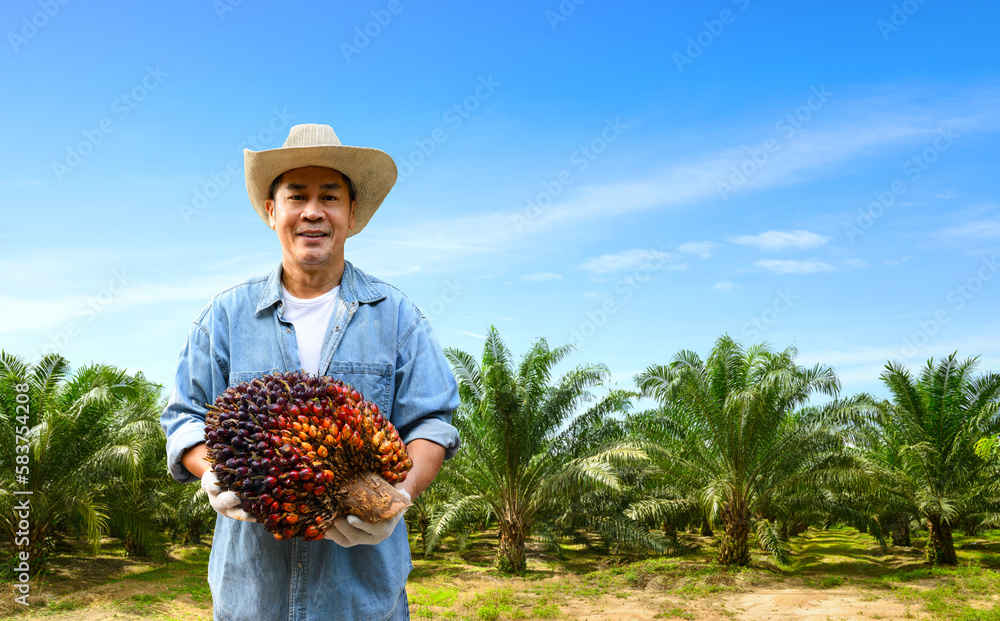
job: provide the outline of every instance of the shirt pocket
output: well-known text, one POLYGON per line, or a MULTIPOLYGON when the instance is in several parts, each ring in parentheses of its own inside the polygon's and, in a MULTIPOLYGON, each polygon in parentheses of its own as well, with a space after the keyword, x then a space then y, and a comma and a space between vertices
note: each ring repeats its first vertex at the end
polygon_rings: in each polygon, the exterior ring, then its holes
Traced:
POLYGON ((390 396, 391 390, 392 366, 387 363, 359 362, 345 361, 332 361, 327 370, 327 375, 343 381, 359 391, 363 399, 375 403, 386 418, 391 418, 390 396))
POLYGON ((259 378, 269 374, 277 374, 279 371, 277 367, 258 371, 248 371, 230 372, 229 377, 229 387, 233 387, 243 382, 249 382, 256 378, 259 378))

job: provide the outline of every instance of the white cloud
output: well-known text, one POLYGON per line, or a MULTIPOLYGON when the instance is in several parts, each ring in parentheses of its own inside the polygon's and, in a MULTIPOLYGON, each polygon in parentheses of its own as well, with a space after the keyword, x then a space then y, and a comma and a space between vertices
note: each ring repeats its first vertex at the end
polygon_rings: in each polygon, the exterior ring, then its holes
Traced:
POLYGON ((657 269, 668 269, 679 270, 686 269, 687 265, 673 263, 678 259, 677 255, 656 250, 642 249, 633 249, 622 252, 602 255, 585 261, 578 267, 595 275, 605 275, 618 272, 643 268, 652 270, 657 269))
POLYGON ((1000 237, 1000 220, 988 219, 990 220, 980 220, 972 222, 959 226, 949 227, 943 230, 941 235, 948 237, 956 237, 972 239, 988 239, 1000 237))
POLYGON ((935 195, 935 197, 944 200, 952 198, 959 196, 955 191, 951 189, 947 189, 935 195))
POLYGON ((731 236, 728 240, 733 243, 743 245, 749 245, 768 250, 800 249, 809 249, 818 247, 828 242, 832 238, 803 230, 783 231, 776 231, 772 230, 756 235, 731 236))
POLYGON ((849 259, 842 262, 845 267, 855 269, 866 269, 870 268, 870 264, 863 260, 859 259, 849 259))
POLYGON ((463 335, 485 340, 487 337, 484 335, 477 334, 469 331, 457 331, 456 334, 463 335))
POLYGON ((715 289, 723 292, 727 292, 735 288, 739 288, 737 284, 730 280, 724 280, 716 283, 713 287, 715 289))
POLYGON ((685 243, 678 247, 678 252, 689 254, 694 254, 702 258, 709 258, 716 244, 714 242, 705 242, 685 243))
POLYGON ((888 259, 883 261, 884 264, 891 267, 900 267, 906 262, 915 258, 912 254, 898 259, 888 259))
MULTIPOLYGON (((515 254, 522 257, 529 244, 543 244, 550 249, 552 242, 578 236, 580 228, 598 218, 670 208, 720 199, 719 183, 729 179, 733 167, 741 164, 748 156, 733 140, 679 161, 664 161, 659 169, 648 175, 577 187, 528 219, 523 207, 510 204, 489 211, 489 204, 480 204, 468 216, 443 219, 404 220, 375 223, 362 239, 353 238, 348 247, 393 266, 413 260, 414 253, 419 253, 423 271, 446 271, 464 257, 515 254)), ((844 164, 879 153, 899 153, 936 136, 937 129, 945 124, 968 134, 996 131, 1000 126, 1000 113, 995 105, 996 90, 991 87, 970 88, 948 101, 924 103, 922 93, 909 94, 897 87, 892 98, 875 95, 845 101, 841 109, 849 112, 821 123, 820 118, 788 139, 771 159, 738 190, 742 193, 805 183, 831 174, 844 164)), ((770 126, 761 126, 762 133, 774 130, 770 126)))
POLYGON ((837 271, 832 265, 821 261, 769 260, 759 260, 754 263, 755 266, 766 270, 781 274, 808 274, 837 271))
POLYGON ((524 282, 543 282, 553 280, 562 280, 562 275, 550 272, 544 272, 540 273, 536 273, 523 275, 518 279, 524 282))
MULTIPOLYGON (((206 304, 213 296, 238 281, 232 278, 218 277, 194 279, 184 285, 176 284, 141 282, 124 270, 122 279, 110 276, 107 284, 88 292, 66 293, 58 297, 42 298, 30 295, 18 296, 0 296, 0 333, 25 330, 44 330, 63 325, 72 331, 99 316, 142 307, 161 307, 186 303, 206 304)), ((193 314, 187 319, 194 320, 193 314)))

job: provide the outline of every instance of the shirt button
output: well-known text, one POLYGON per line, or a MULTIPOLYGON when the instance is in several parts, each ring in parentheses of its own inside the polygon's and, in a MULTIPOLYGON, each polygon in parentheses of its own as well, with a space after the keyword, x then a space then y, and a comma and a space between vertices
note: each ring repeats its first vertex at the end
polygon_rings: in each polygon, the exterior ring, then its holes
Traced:
POLYGON ((339 325, 338 327, 337 325, 335 328, 335 331, 339 331, 340 329, 339 325))
POLYGON ((291 332, 290 328, 286 328, 286 333, 290 333, 291 332))
POLYGON ((300 568, 304 567, 303 566, 303 564, 301 563, 297 563, 297 567, 300 568))

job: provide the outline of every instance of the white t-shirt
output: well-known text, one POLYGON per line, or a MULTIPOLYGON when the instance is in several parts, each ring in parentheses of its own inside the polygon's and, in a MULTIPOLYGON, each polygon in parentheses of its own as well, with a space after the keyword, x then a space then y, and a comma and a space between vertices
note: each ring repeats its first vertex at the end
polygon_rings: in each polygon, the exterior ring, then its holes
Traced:
POLYGON ((281 288, 281 296, 284 303, 283 319, 293 324, 295 332, 301 366, 305 372, 315 374, 319 372, 320 355, 328 326, 335 310, 339 313, 339 309, 343 304, 339 297, 339 286, 315 298, 303 299, 292 297, 282 283, 281 288))

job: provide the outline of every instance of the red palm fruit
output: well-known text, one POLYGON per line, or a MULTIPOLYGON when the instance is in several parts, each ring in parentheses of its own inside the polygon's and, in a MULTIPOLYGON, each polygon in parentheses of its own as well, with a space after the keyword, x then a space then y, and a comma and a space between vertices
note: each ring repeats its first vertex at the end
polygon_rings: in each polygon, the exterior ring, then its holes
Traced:
POLYGON ((395 428, 380 412, 376 404, 364 400, 358 391, 338 380, 297 373, 268 375, 227 389, 206 412, 206 435, 212 467, 219 471, 223 488, 237 492, 254 518, 278 539, 300 536, 313 541, 340 516, 350 513, 374 523, 390 518, 409 504, 389 484, 401 482, 412 465, 395 428), (317 530, 305 532, 311 524, 317 530))

